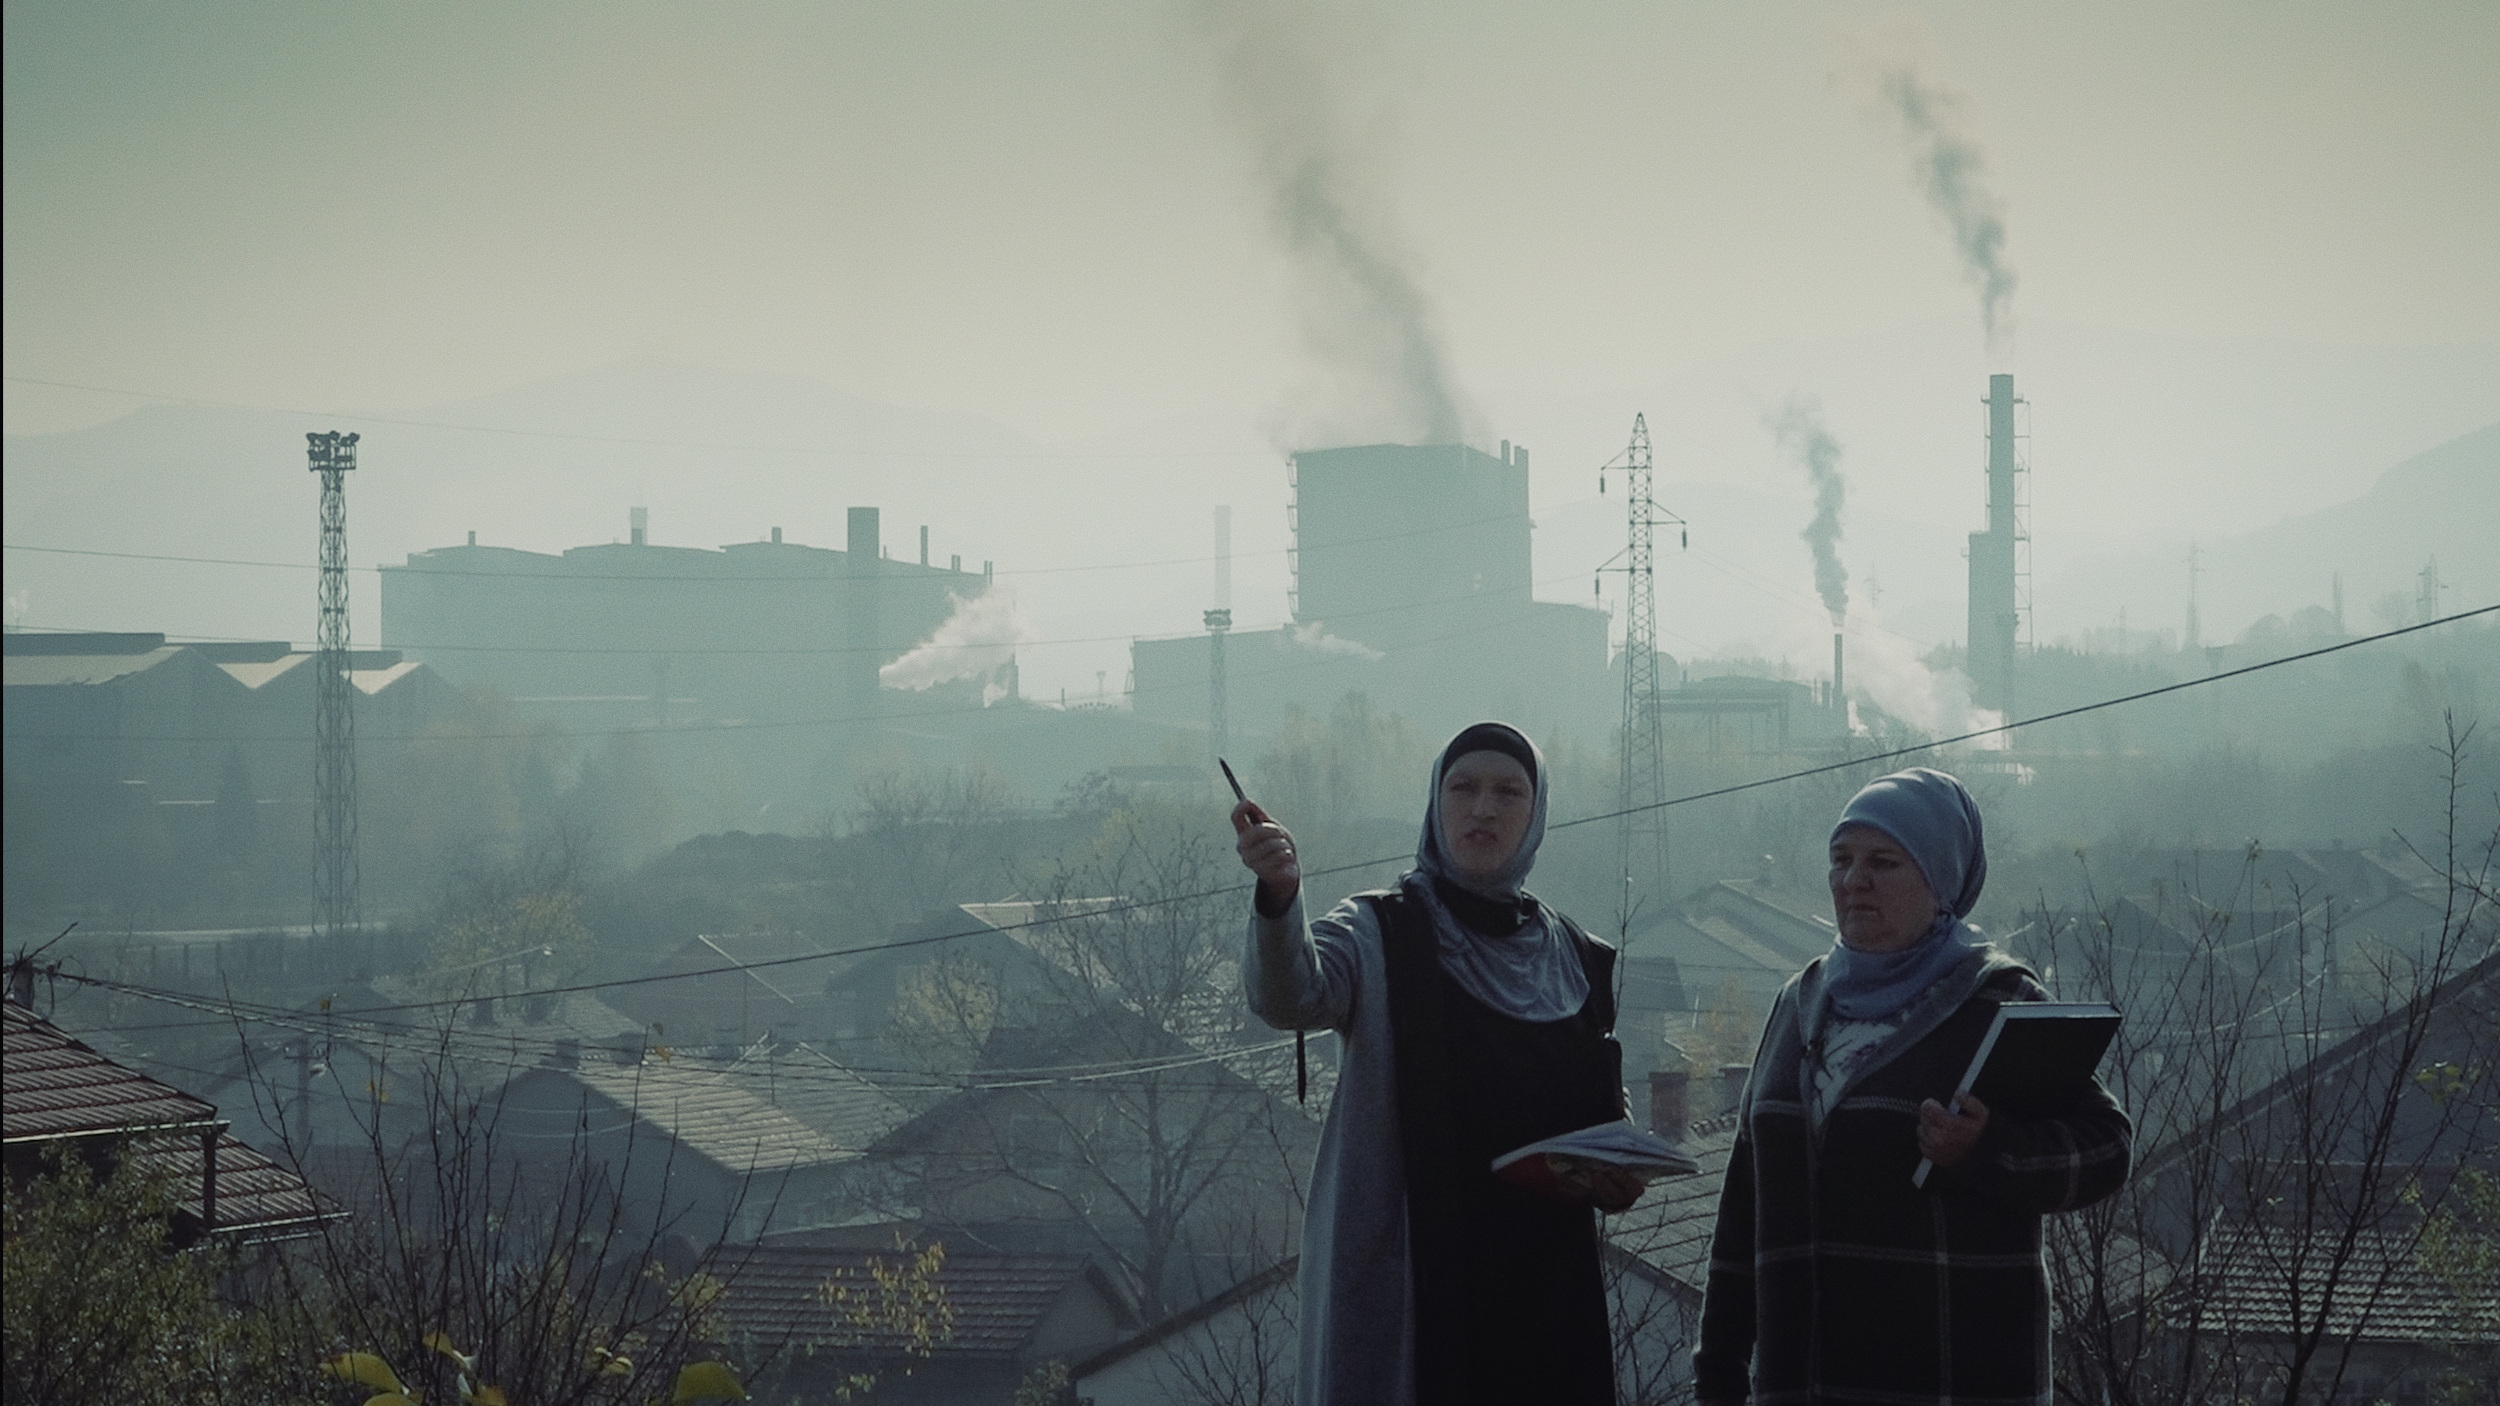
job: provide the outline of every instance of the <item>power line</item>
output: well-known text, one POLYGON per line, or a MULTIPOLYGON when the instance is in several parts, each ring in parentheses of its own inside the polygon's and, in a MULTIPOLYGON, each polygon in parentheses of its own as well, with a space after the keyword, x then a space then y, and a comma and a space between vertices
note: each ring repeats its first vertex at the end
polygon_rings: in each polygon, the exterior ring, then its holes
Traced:
MULTIPOLYGON (((1644 809, 1665 809, 1930 752, 1953 745, 2204 686, 2499 612, 2498 603, 2201 677, 1936 740, 1675 797, 1644 809)), ((1008 933, 1247 893, 1254 885, 1244 882, 1189 893, 1088 907, 1086 912, 1035 917, 1019 922, 985 923, 976 928, 702 969, 580 983, 505 993, 498 1000, 595 992, 661 982, 772 969, 805 962, 936 945, 996 932, 1008 933)), ((1407 855, 1393 854, 1306 871, 1305 880, 1363 871, 1404 861, 1407 855)), ((477 997, 365 1008, 364 1015, 457 1007, 477 997)), ((1616 809, 1550 825, 1548 830, 1566 830, 1618 819, 1628 812, 1616 809)), ((103 979, 58 973, 65 979, 103 986, 103 979)))
MULTIPOLYGON (((2500 611, 2499 603, 2225 671, 1927 742, 1773 777, 1692 794, 1638 809, 1661 809, 1916 754, 2203 686, 2500 611)), ((1548 827, 1557 830, 1617 817, 1611 815, 1586 817, 1548 827)))

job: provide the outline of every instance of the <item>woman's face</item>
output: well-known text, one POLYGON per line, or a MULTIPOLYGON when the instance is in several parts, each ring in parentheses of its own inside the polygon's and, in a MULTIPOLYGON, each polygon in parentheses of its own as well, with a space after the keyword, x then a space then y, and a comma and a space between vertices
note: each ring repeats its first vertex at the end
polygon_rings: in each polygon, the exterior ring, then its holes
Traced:
POLYGON ((1892 838, 1873 826, 1852 824, 1832 838, 1829 877, 1835 918, 1841 937, 1851 948, 1875 954, 1902 950, 1917 943, 1930 930, 1939 908, 1924 876, 1914 859, 1892 838))
POLYGON ((1512 756, 1491 750, 1466 753, 1453 762, 1441 780, 1439 806, 1444 851, 1460 879, 1487 883, 1502 873, 1516 856, 1532 817, 1535 787, 1526 768, 1512 756))

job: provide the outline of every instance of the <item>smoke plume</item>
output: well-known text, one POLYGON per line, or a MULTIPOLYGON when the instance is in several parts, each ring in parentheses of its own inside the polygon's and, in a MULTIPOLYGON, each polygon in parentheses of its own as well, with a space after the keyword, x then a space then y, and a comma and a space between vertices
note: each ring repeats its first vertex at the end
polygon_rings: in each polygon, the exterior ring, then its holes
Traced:
POLYGON ((1017 645, 1032 638, 1011 590, 1002 586, 993 586, 977 595, 957 598, 952 614, 922 643, 878 671, 884 686, 918 691, 952 680, 986 676, 1013 658, 1017 645))
POLYGON ((1839 469, 1842 448, 1822 422, 1820 406, 1812 397, 1795 396, 1765 418, 1766 423, 1784 451, 1797 458, 1815 492, 1815 513, 1800 535, 1813 551, 1816 589, 1836 629, 1848 615, 1848 573, 1837 553, 1843 533, 1841 518, 1845 497, 1845 481, 1839 469))
POLYGON ((1273 231, 1287 260, 1302 342, 1320 368, 1318 397, 1297 432, 1351 439, 1378 437, 1421 443, 1461 443, 1466 417, 1431 305, 1396 237, 1385 199, 1342 115, 1343 96, 1314 38, 1321 16, 1298 0, 1208 0, 1202 10, 1214 38, 1223 95, 1248 140, 1273 231))
POLYGON ((1381 652, 1359 642, 1330 634, 1322 622, 1305 622, 1286 626, 1285 634, 1296 646, 1324 653, 1333 653, 1366 660, 1376 660, 1383 657, 1381 652))
POLYGON ((1963 123, 1960 94, 1922 74, 1916 57, 1902 52, 1876 58, 1861 47, 1852 64, 1869 87, 1872 105, 1895 120, 1912 157, 1912 169, 1925 197, 1949 225, 1966 280, 1978 292, 1984 332, 1991 352, 2006 350, 2013 333, 2012 297, 2018 280, 2005 256, 2006 232, 2003 202, 1988 186, 1985 153, 1963 123))
MULTIPOLYGON (((1879 610, 1870 602, 1862 604, 1847 628, 1848 660, 1851 690, 1885 713, 1932 737, 1958 735, 2002 723, 2002 714, 1973 706, 1967 678, 1957 670, 1934 671, 1922 660, 1920 648, 1882 623, 1879 610)), ((2001 735, 1975 744, 1982 750, 2005 745, 2001 735)))

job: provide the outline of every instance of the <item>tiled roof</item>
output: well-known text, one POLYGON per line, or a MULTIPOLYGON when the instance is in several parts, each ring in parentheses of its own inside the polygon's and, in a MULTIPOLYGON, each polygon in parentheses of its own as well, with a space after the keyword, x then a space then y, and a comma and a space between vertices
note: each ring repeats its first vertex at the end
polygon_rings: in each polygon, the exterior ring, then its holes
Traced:
POLYGON ((7 1142, 48 1139, 139 1128, 206 1124, 217 1119, 215 1106, 112 1061, 14 1001, 0 1002, 5 1012, 5 1047, 0 1052, 0 1118, 7 1142))
POLYGON ((900 1103, 808 1044, 774 1046, 760 1042, 729 1065, 729 1077, 749 1092, 828 1138, 840 1151, 861 1154, 908 1119, 909 1113, 900 1103))
POLYGON ((560 1072, 643 1119, 683 1147, 734 1174, 781 1171, 851 1161, 861 1154, 762 1098, 759 1078, 727 1073, 722 1067, 692 1060, 652 1058, 627 1066, 585 1057, 577 1068, 560 1072))
MULTIPOLYGON (((217 1154, 215 1230, 221 1235, 246 1240, 276 1239, 307 1231, 321 1220, 344 1215, 343 1211, 294 1173, 227 1133, 220 1133, 217 1154)), ((131 1163, 163 1174, 178 1191, 178 1209, 196 1223, 205 1215, 200 1143, 196 1137, 178 1134, 137 1137, 124 1150, 131 1163)))
MULTIPOLYGON (((910 1251, 758 1245, 724 1248, 714 1270, 727 1284, 720 1307, 735 1330, 762 1340, 888 1356, 909 1350, 909 1338, 893 1328, 862 1329, 836 1324, 823 1293, 827 1281, 873 1285, 872 1262, 898 1266, 910 1251)), ((1045 1319, 1071 1290, 1087 1289, 1105 1296, 1125 1316, 1128 1307, 1084 1255, 955 1251, 950 1249, 934 1279, 953 1315, 953 1334, 935 1348, 939 1357, 1010 1357, 1028 1347, 1045 1319)))
POLYGON ((5 1121, 7 1142, 40 1142, 56 1138, 130 1132, 120 1151, 130 1164, 164 1175, 175 1191, 178 1209, 196 1226, 206 1219, 202 1161, 204 1130, 216 1127, 216 1232, 253 1240, 280 1237, 339 1213, 301 1178, 223 1130, 214 1105, 114 1062, 14 1001, 0 1002, 5 1021, 5 1121))
POLYGON ((2222 1226, 2208 1238, 2198 1277, 2205 1320, 2244 1335, 2270 1336, 2314 1329, 2317 1320, 2314 1306, 2295 1321, 2292 1304, 2318 1305, 2332 1286, 2335 1295, 2326 1311, 2326 1334, 2375 1341, 2500 1343, 2500 1282, 2458 1285, 2433 1274, 2415 1257, 2410 1236, 2364 1232, 2338 1265, 2332 1239, 2305 1236, 2286 1228, 2245 1223, 2222 1226))
POLYGON ((1680 1146, 1700 1164, 1698 1173, 1656 1181, 1629 1211, 1603 1219, 1606 1239, 1697 1293, 1704 1287, 1721 1189, 1736 1138, 1736 1118, 1732 1114, 1692 1123, 1680 1146))

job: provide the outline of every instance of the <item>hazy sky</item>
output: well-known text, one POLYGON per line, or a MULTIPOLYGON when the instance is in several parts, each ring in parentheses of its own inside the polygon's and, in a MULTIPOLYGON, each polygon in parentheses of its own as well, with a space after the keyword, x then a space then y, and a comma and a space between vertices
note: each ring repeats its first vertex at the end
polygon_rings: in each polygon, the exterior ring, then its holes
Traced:
MULTIPOLYGON (((632 5, 9 2, 5 38, 5 363, 8 375, 294 408, 427 406, 637 354, 817 378, 874 398, 984 413, 1048 440, 1095 434, 1182 413, 1290 424, 1315 374, 1261 174, 1262 146, 1294 112, 1247 120, 1218 37, 1244 9, 1182 2, 632 5)), ((1710 5, 1563 3, 1260 7, 1264 22, 1304 44, 1330 156, 1368 234, 1412 281, 1457 384, 1475 396, 1542 396, 1640 384, 1768 342, 1861 336, 1955 312, 1980 325, 1945 227, 1910 176, 1908 148, 1842 75, 1850 35, 1879 32, 1953 90, 2006 216, 2019 370, 2024 321, 2384 348, 2500 340, 2500 6, 2269 4, 1710 5)), ((10 434, 93 424, 133 402, 10 381, 10 434)))

